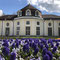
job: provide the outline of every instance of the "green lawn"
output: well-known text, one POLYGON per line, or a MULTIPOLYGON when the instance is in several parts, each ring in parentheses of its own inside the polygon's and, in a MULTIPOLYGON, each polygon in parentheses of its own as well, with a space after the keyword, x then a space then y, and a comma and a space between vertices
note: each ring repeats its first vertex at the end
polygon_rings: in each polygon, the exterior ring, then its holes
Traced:
POLYGON ((0 39, 10 39, 10 38, 14 39, 19 38, 19 39, 24 38, 41 38, 50 39, 48 38, 55 39, 60 38, 60 37, 31 37, 28 36, 24 37, 0 37, 0 39))

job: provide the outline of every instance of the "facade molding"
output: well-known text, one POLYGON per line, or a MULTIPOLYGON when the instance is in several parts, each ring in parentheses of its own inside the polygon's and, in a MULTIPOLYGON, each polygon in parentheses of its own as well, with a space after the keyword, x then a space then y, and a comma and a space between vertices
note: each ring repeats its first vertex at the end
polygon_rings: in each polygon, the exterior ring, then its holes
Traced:
POLYGON ((19 17, 14 19, 14 20, 25 19, 39 19, 43 20, 43 18, 37 17, 30 16, 32 17, 28 16, 22 16, 24 17, 19 17))

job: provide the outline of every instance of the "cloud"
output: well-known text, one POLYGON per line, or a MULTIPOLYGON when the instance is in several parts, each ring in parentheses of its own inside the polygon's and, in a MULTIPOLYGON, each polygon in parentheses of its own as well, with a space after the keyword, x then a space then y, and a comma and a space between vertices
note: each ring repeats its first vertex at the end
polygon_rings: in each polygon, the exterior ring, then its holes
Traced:
POLYGON ((51 12, 53 12, 60 13, 60 0, 27 0, 28 4, 31 3, 29 4, 36 5, 36 7, 42 11, 51 12))
POLYGON ((1 9, 0 11, 0 16, 4 15, 3 14, 3 11, 1 9))

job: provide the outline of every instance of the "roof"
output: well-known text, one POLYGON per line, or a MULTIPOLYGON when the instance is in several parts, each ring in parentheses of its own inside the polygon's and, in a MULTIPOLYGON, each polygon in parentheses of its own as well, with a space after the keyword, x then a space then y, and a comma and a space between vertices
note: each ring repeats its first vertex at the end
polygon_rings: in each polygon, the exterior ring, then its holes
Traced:
POLYGON ((44 18, 44 20, 51 20, 49 19, 56 20, 60 20, 60 16, 55 15, 51 15, 45 14, 47 15, 42 15, 42 18, 44 18))
MULTIPOLYGON (((44 20, 48 20, 52 19, 53 20, 60 20, 60 16, 54 15, 42 15, 42 17, 44 20)), ((17 15, 3 15, 5 16, 0 16, 0 20, 14 20, 15 17, 16 19, 17 15)))
POLYGON ((14 20, 15 17, 16 19, 17 15, 3 15, 5 16, 0 16, 0 20, 14 20))
POLYGON ((23 11, 27 9, 36 10, 38 10, 40 13, 41 11, 36 8, 30 4, 28 4, 28 5, 21 9, 23 11))

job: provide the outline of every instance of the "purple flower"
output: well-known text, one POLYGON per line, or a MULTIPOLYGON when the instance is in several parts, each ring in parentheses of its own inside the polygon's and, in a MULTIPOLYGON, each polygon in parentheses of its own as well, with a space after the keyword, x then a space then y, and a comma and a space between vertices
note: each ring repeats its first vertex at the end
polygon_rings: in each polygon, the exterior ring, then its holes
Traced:
POLYGON ((46 44, 45 46, 47 49, 48 51, 49 46, 46 44))
POLYGON ((50 39, 48 39, 48 43, 52 43, 52 40, 50 39))
POLYGON ((5 38, 4 40, 3 38, 3 42, 6 42, 5 38))
POLYGON ((16 47, 19 48, 19 42, 16 42, 16 47))
POLYGON ((29 42, 32 42, 33 38, 29 38, 29 42))
POLYGON ((50 58, 48 54, 45 54, 43 58, 43 60, 50 60, 50 58))
POLYGON ((19 40, 19 44, 21 44, 21 40, 19 40))
POLYGON ((15 43, 13 43, 12 46, 12 48, 15 48, 15 43))
POLYGON ((16 54, 13 52, 12 51, 10 58, 10 60, 15 60, 16 58, 16 54))
POLYGON ((21 40, 25 40, 25 38, 21 38, 21 40))
POLYGON ((47 48, 43 48, 42 56, 43 55, 44 56, 47 52, 47 48))
POLYGON ((38 45, 40 48, 41 49, 43 49, 43 44, 39 42, 38 45))
POLYGON ((54 47, 54 45, 55 44, 51 43, 51 47, 54 47))
POLYGON ((37 46, 36 49, 35 49, 33 54, 36 55, 38 53, 39 49, 37 46))
POLYGON ((33 43, 31 41, 29 44, 31 48, 33 43))
POLYGON ((48 42, 43 38, 41 38, 41 42, 45 44, 46 43, 48 42))
POLYGON ((10 50, 9 49, 9 48, 5 46, 2 51, 2 52, 5 56, 9 55, 10 50))
POLYGON ((57 46, 53 47, 53 48, 52 52, 55 53, 57 49, 57 46))
POLYGON ((18 39, 16 39, 15 42, 16 44, 18 41, 18 39))
POLYGON ((56 43, 57 48, 59 45, 59 43, 56 43))
POLYGON ((13 42, 13 39, 10 40, 13 42))
POLYGON ((40 48, 43 49, 43 44, 40 44, 40 48))
POLYGON ((9 47, 8 41, 7 40, 5 41, 4 42, 2 45, 8 47, 9 47))
POLYGON ((39 42, 39 39, 34 39, 34 42, 37 43, 39 42))
POLYGON ((1 60, 1 54, 0 56, 0 60, 1 60))
POLYGON ((23 47, 23 51, 28 53, 29 51, 29 44, 25 44, 23 47))
POLYGON ((34 50, 37 46, 37 44, 35 43, 34 44, 33 42, 32 47, 34 50))
POLYGON ((50 60, 54 59, 53 58, 53 54, 49 51, 47 51, 48 56, 49 54, 50 60))

